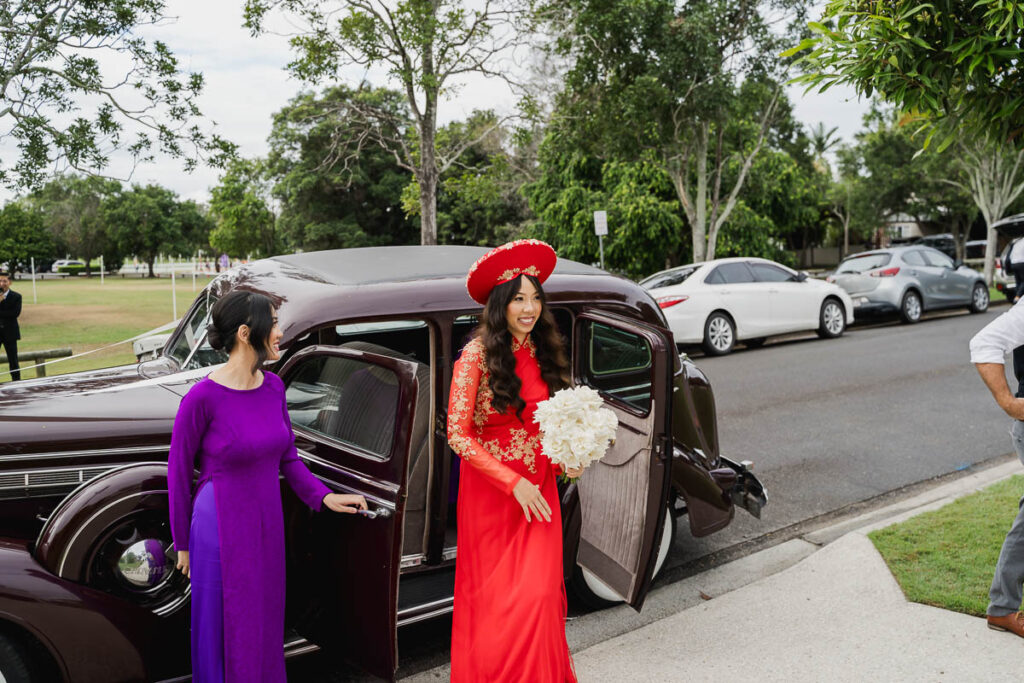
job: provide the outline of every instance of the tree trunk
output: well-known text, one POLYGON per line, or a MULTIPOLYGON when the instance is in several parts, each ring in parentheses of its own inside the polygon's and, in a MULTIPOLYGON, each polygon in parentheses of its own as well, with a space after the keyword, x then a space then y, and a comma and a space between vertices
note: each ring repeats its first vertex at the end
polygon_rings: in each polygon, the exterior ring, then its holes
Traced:
POLYGON ((420 193, 421 245, 437 245, 437 227, 436 200, 438 180, 437 166, 431 169, 425 167, 421 171, 419 185, 420 193))
POLYGON ((155 256, 151 256, 147 261, 148 267, 148 278, 155 278, 154 268, 155 256))
POLYGON ((708 187, 707 166, 707 156, 709 132, 709 123, 700 123, 694 151, 694 155, 697 162, 696 195, 694 199, 695 208, 691 222, 693 254, 693 262, 699 262, 714 259, 713 249, 709 253, 707 238, 707 191, 708 187))

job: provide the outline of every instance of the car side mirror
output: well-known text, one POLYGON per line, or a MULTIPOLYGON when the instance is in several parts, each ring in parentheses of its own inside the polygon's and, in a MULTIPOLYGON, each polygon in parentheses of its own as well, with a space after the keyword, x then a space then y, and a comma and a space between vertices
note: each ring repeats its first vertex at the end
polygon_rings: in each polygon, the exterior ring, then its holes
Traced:
POLYGON ((960 268, 964 265, 963 261, 958 259, 954 261, 953 268, 954 270, 958 270, 960 268))
POLYGON ((797 282, 803 282, 807 280, 809 276, 806 271, 800 271, 795 278, 797 282))

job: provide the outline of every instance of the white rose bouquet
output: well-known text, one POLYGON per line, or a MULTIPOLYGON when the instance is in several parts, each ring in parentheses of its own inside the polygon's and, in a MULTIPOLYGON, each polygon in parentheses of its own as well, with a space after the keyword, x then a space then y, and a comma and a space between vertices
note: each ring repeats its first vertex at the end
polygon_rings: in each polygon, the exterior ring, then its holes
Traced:
POLYGON ((557 391, 552 397, 539 403, 535 412, 534 421, 539 424, 541 431, 541 443, 545 453, 553 463, 561 465, 563 469, 584 468, 603 457, 610 443, 614 441, 618 423, 615 413, 606 408, 598 392, 590 387, 578 386, 557 391))

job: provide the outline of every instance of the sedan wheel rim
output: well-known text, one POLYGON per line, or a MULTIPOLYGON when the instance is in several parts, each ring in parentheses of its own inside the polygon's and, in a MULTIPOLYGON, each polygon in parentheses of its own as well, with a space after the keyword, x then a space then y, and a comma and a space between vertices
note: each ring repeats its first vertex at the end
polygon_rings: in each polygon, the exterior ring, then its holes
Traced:
POLYGON ((907 299, 905 306, 905 310, 909 318, 915 319, 919 317, 921 313, 920 303, 917 297, 911 294, 907 299))
POLYGON ((824 314, 824 320, 826 329, 832 334, 837 334, 842 331, 844 323, 844 318, 837 304, 831 303, 826 306, 824 314))
POLYGON ((975 289, 974 299, 975 307, 980 309, 986 307, 988 302, 988 292, 984 289, 980 287, 975 289))
POLYGON ((732 332, 728 321, 722 318, 715 318, 709 327, 709 335, 712 346, 718 350, 724 350, 729 348, 732 343, 732 332))

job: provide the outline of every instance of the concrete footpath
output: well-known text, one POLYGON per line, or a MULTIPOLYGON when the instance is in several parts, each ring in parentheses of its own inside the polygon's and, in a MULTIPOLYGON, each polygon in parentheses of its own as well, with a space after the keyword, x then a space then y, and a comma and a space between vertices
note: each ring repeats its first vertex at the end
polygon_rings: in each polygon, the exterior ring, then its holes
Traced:
MULTIPOLYGON (((649 595, 641 615, 624 606, 574 619, 567 631, 580 681, 714 681, 751 679, 765 681, 927 681, 1024 680, 1020 661, 1024 641, 1014 635, 988 629, 983 619, 908 602, 866 533, 943 505, 1004 478, 1024 472, 1016 459, 943 485, 880 510, 805 535, 656 590, 649 595), (617 620, 619 635, 591 643, 591 631, 607 630, 608 620, 617 620), (604 629, 592 629, 599 619, 604 629)), ((448 680, 445 666, 404 679, 411 681, 448 680)))

